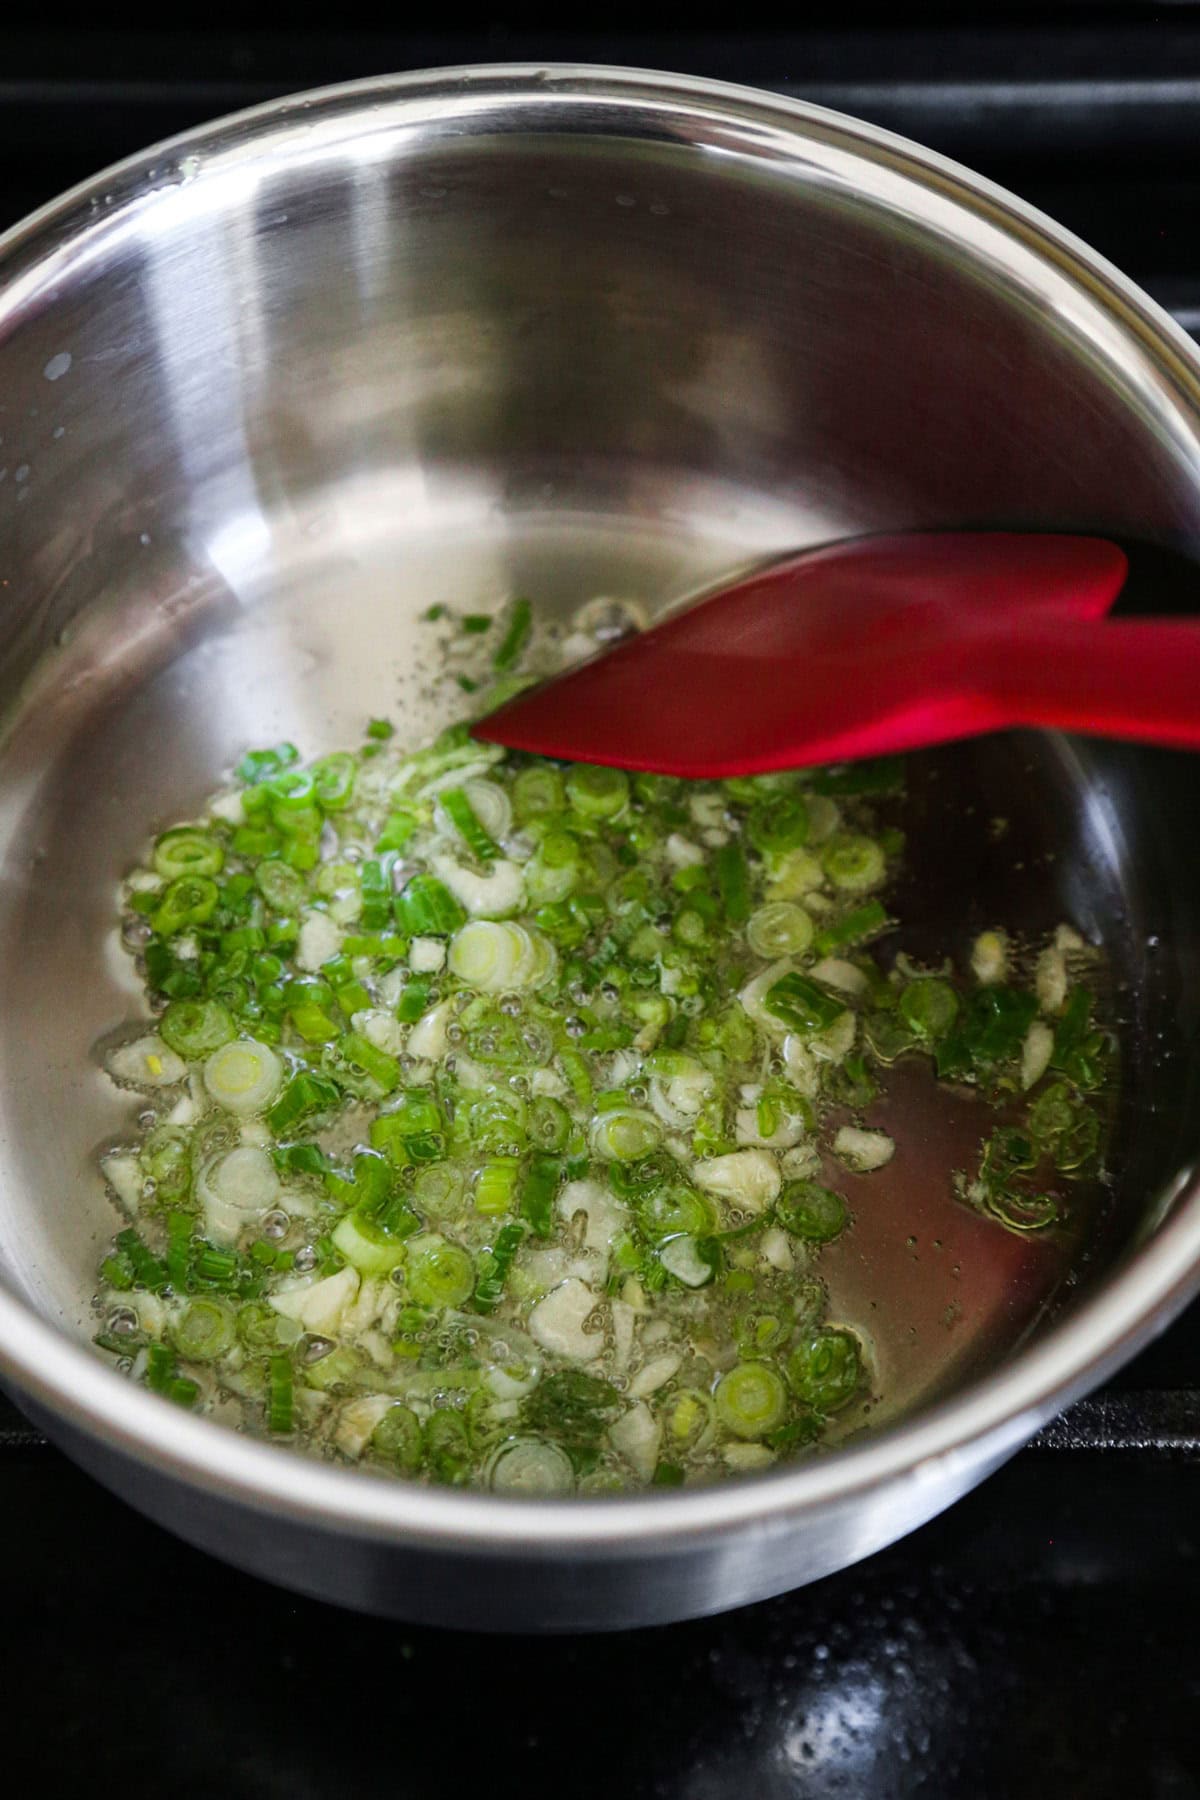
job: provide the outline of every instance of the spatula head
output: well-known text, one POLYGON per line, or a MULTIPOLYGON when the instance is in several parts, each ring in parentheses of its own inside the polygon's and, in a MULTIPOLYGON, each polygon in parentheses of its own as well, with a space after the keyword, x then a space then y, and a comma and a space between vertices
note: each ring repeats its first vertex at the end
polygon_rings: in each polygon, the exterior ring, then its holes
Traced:
POLYGON ((1033 621, 1102 619, 1121 589, 1127 566, 1123 551, 1106 540, 1078 536, 1006 533, 939 533, 853 539, 781 561, 700 600, 632 639, 507 703, 473 728, 479 738, 557 757, 692 777, 717 777, 885 754, 986 731, 1005 723, 979 680, 991 647, 1033 621))

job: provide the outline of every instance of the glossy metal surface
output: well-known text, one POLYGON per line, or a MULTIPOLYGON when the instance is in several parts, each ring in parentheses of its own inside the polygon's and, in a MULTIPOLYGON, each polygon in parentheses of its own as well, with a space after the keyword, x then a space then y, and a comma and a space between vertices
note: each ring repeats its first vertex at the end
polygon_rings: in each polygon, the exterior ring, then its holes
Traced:
POLYGON ((1198 1281, 1200 1206, 1187 1181, 1199 1133, 1187 1104, 1195 888, 1180 839, 1155 839, 1173 759, 999 741, 921 767, 913 803, 913 915, 935 934, 968 928, 971 900, 1033 927, 1069 912, 1104 938, 1113 956, 1130 1064, 1109 1222, 1071 1272, 1003 1233, 972 1247, 973 1217, 937 1198, 967 1128, 920 1096, 921 1144, 894 1211, 863 1223, 829 1279, 847 1317, 891 1296, 878 1347, 889 1428, 812 1463, 710 1490, 564 1505, 422 1490, 311 1462, 183 1415, 113 1375, 83 1344, 95 1253, 113 1227, 91 1160, 125 1115, 87 1056, 95 1039, 138 1000, 112 936, 112 884, 151 824, 193 806, 244 742, 286 734, 315 749, 350 740, 367 713, 392 710, 415 740, 449 705, 416 614, 433 599, 486 605, 519 588, 561 613, 596 592, 638 594, 652 609, 763 555, 851 532, 930 525, 1041 525, 1200 544, 1200 384, 1187 341, 1122 279, 1022 207, 942 162, 852 121, 702 83, 600 71, 499 69, 370 84, 265 110, 151 153, 33 219, 0 243, 0 677, 9 722, 1 751, 0 1364, 50 1433, 134 1504, 227 1559, 312 1592, 412 1618, 504 1628, 588 1629, 681 1617, 776 1592, 866 1554, 949 1503, 1173 1313, 1198 1281), (970 1330, 935 1329, 959 1291, 936 1243, 964 1240, 970 1330), (981 826, 1002 809, 1013 834, 1003 852, 981 826))

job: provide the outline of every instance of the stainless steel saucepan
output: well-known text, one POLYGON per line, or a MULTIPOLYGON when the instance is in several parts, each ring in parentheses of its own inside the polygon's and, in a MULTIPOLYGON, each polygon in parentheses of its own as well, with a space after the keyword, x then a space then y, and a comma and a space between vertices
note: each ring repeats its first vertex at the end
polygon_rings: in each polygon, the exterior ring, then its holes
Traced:
POLYGON ((151 828, 197 804, 241 746, 287 735, 314 752, 353 740, 368 714, 390 712, 415 741, 445 714, 420 613, 433 600, 486 605, 518 590, 563 614, 598 593, 639 597, 651 610, 762 556, 855 531, 991 523, 1099 530, 1185 551, 1200 549, 1200 364, 1187 339, 1130 283, 1045 218, 937 156, 852 120, 734 88, 662 75, 559 67, 468 69, 360 84, 260 109, 146 153, 53 204, 0 240, 0 826, 0 1368, 33 1417, 94 1476, 197 1545, 297 1589, 416 1620, 505 1629, 617 1628, 717 1610, 796 1586, 874 1551, 954 1500, 1172 1318, 1200 1280, 1195 1047, 1197 868, 1186 759, 1029 738, 993 741, 914 763, 908 918, 938 945, 993 919, 1042 930, 1069 916, 1108 947, 1124 1055, 1111 1184, 1074 1259, 985 1225, 949 1197, 951 1127, 913 1112, 887 1193, 827 1263, 833 1303, 874 1337, 879 1430, 811 1460, 707 1489, 561 1503, 425 1489, 306 1459, 177 1411, 111 1371, 88 1345, 93 1269, 114 1223, 93 1159, 129 1118, 89 1051, 140 999, 114 935, 115 882, 151 828))

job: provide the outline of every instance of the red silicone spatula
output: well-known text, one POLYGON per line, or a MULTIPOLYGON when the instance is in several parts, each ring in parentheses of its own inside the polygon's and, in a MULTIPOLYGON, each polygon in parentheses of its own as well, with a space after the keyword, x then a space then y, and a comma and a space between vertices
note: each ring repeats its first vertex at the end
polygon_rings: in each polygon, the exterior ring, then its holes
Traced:
POLYGON ((504 745, 572 759, 692 777, 717 777, 897 752, 1010 726, 1036 726, 1200 748, 1200 620, 1105 618, 1126 577, 1126 557, 1115 544, 1091 537, 982 532, 896 535, 846 541, 783 560, 713 594, 575 669, 517 697, 476 725, 475 735, 504 745))

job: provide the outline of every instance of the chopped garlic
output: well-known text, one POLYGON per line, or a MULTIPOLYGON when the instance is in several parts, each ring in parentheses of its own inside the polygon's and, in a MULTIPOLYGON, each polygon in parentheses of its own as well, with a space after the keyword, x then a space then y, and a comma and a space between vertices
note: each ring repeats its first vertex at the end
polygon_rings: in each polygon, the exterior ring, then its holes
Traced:
POLYGON ((597 1331, 589 1332, 584 1329, 585 1322, 597 1308, 597 1297, 584 1281, 573 1277, 563 1281, 537 1302, 530 1314, 528 1324, 529 1333, 542 1348, 578 1361, 593 1361, 600 1355, 604 1346, 603 1334, 597 1331))
POLYGON ((1068 976, 1064 951, 1056 945, 1043 950, 1036 961, 1035 984, 1039 1004, 1044 1014, 1055 1015, 1061 1011, 1065 1003, 1068 990, 1068 976))
POLYGON ((770 1266, 786 1273, 792 1271, 795 1261, 790 1239, 785 1231, 778 1227, 772 1227, 763 1233, 759 1246, 760 1255, 770 1266))
POLYGON ((295 1320, 307 1331, 324 1336, 337 1336, 345 1312, 357 1298, 361 1278, 352 1266, 348 1265, 337 1273, 311 1283, 287 1287, 268 1297, 270 1305, 283 1316, 295 1320))
POLYGON ((767 1150, 759 1148, 740 1150, 697 1162, 693 1167, 693 1177, 701 1188, 753 1213, 762 1212, 779 1195, 781 1180, 777 1159, 767 1150))
POLYGON ((409 950, 409 965, 415 973, 433 973, 441 970, 446 960, 446 946, 444 941, 437 938, 417 937, 412 940, 409 950))
POLYGON ((452 1002, 443 1001, 424 1014, 410 1029, 406 1045, 409 1057, 436 1062, 445 1056, 448 1047, 447 1030, 452 1018, 452 1002))
POLYGON ((833 957, 826 957, 817 963, 810 971, 812 979, 852 997, 859 997, 866 993, 869 983, 863 971, 844 959, 833 957))
POLYGON ((112 1079, 124 1085, 154 1089, 176 1085, 187 1076, 187 1064, 156 1034, 149 1034, 110 1052, 106 1060, 106 1067, 112 1079))
POLYGON ((128 1211, 135 1212, 140 1205, 144 1178, 138 1157, 132 1154, 114 1153, 101 1158, 100 1166, 103 1176, 128 1211))
POLYGON ((775 1460, 775 1453, 765 1445, 757 1443, 730 1443, 723 1448, 722 1455, 728 1467, 735 1473, 747 1473, 768 1468, 775 1460))
POLYGON ((210 814, 226 823, 236 827, 245 824, 245 809, 241 791, 233 790, 215 796, 207 803, 210 814))
POLYGON ((295 959, 298 967, 307 972, 314 973, 337 955, 341 945, 343 933, 327 912, 314 909, 306 912, 302 919, 295 959))
POLYGON ((804 898, 809 906, 808 896, 825 884, 825 874, 821 863, 805 849, 795 849, 772 861, 773 877, 766 888, 766 899, 771 900, 804 898))
POLYGON ((817 1060, 833 1064, 839 1063, 849 1054, 855 1042, 857 1033, 857 1019, 853 1012, 846 1010, 824 1031, 814 1035, 808 1040, 811 1053, 817 1060))
POLYGON ((496 859, 485 873, 477 873, 465 867, 448 855, 437 855, 432 860, 433 870, 472 918, 501 919, 519 910, 524 898, 524 882, 521 867, 508 859, 496 859))
POLYGON ((657 1463, 662 1428, 644 1401, 639 1401, 617 1420, 608 1433, 609 1439, 613 1446, 630 1464, 643 1480, 650 1481, 657 1463))
POLYGON ((1021 1081, 1023 1089, 1028 1090, 1038 1082, 1047 1069, 1053 1051, 1054 1037, 1052 1029, 1043 1021, 1034 1021, 1030 1026, 1023 1043, 1021 1067, 1021 1081))
POLYGON ((666 839, 665 852, 667 858, 676 869, 703 864, 706 858, 703 849, 691 840, 678 833, 673 833, 666 839))
POLYGON ((377 1426, 396 1402, 391 1395, 368 1394, 351 1400, 341 1406, 334 1432, 334 1443, 343 1453, 355 1459, 361 1456, 377 1426))
POLYGON ((871 1172, 889 1163, 895 1152, 895 1141, 884 1132, 843 1126, 837 1132, 833 1142, 833 1151, 848 1168, 860 1173, 871 1172))
POLYGON ((618 1298, 610 1303, 613 1329, 613 1349, 612 1356, 614 1372, 621 1374, 627 1369, 632 1352, 637 1315, 637 1308, 618 1298))
POLYGON ((372 1008, 353 1013, 351 1022, 354 1030, 367 1039, 372 1046, 389 1055, 396 1056, 406 1047, 403 1027, 390 1011, 372 1008))
POLYGON ((682 1363, 681 1352, 669 1351, 650 1360, 641 1367, 630 1380, 628 1390, 630 1397, 636 1400, 644 1399, 656 1392, 674 1377, 682 1363))
POLYGON ((971 954, 971 969, 982 986, 995 985, 1005 980, 1008 966, 1008 949, 1006 936, 1003 932, 991 930, 982 933, 976 938, 971 954))

